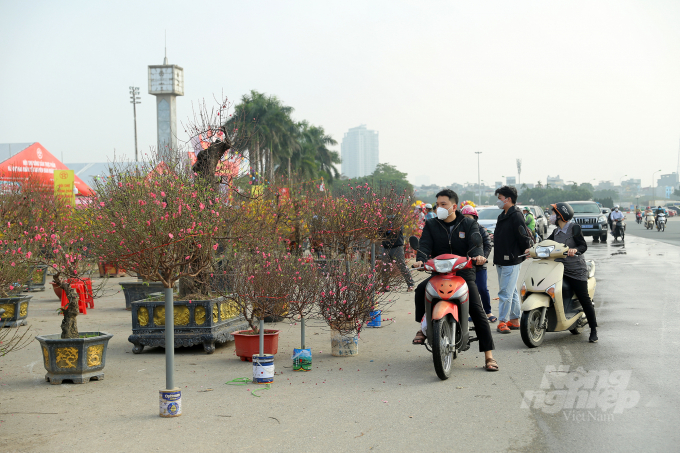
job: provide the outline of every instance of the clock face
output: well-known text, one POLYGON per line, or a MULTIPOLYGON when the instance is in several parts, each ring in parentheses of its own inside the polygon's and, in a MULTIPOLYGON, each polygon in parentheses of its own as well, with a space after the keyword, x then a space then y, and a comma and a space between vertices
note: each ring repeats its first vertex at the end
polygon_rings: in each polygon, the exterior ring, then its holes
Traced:
POLYGON ((149 70, 149 89, 150 93, 173 93, 173 67, 151 67, 149 70))

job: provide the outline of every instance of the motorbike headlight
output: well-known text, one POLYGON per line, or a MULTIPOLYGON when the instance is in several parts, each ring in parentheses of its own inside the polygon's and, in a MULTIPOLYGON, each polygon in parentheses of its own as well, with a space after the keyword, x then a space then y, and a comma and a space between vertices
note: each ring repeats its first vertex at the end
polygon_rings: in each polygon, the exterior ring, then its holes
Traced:
POLYGON ((540 258, 548 258, 552 252, 555 248, 555 246, 541 246, 535 248, 535 252, 537 257, 540 258))
POLYGON ((454 263, 455 260, 435 260, 435 270, 440 273, 448 273, 452 271, 454 263))

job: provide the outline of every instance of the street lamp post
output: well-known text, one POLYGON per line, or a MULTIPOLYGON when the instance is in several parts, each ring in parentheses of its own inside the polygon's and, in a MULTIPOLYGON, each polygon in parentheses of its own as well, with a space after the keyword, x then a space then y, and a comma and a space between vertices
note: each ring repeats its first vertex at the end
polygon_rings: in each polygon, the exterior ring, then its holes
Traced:
POLYGON ((479 157, 482 152, 475 152, 476 155, 477 153, 478 159, 478 189, 479 195, 478 204, 482 205, 481 204, 481 179, 480 174, 481 176, 480 169, 480 157, 479 157))
POLYGON ((137 133, 136 110, 136 105, 141 103, 141 98, 138 96, 140 92, 138 87, 129 86, 130 96, 131 101, 129 101, 133 104, 134 122, 135 144, 135 161, 138 162, 138 148, 137 133))

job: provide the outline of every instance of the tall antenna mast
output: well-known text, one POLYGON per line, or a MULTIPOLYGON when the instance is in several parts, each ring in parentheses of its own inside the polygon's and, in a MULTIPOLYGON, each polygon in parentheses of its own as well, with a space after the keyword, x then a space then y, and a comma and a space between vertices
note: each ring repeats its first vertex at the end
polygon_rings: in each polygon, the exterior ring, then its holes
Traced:
POLYGON ((167 53, 167 30, 165 30, 164 33, 164 42, 165 52, 164 63, 162 64, 166 65, 168 64, 167 53))

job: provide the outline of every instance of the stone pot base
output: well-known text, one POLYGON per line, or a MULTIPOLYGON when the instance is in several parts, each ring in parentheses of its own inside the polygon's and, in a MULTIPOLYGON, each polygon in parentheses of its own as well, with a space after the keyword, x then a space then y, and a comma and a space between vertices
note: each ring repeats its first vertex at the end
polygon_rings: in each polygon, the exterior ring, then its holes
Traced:
POLYGON ((104 372, 91 372, 93 373, 88 373, 69 375, 63 375, 51 376, 50 372, 45 375, 45 380, 50 383, 54 385, 62 384, 63 380, 69 380, 76 384, 83 384, 88 382, 92 379, 99 381, 104 379, 104 372))

